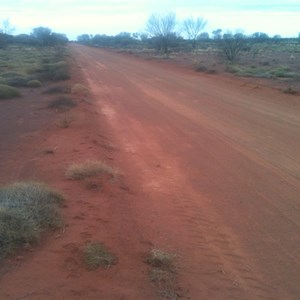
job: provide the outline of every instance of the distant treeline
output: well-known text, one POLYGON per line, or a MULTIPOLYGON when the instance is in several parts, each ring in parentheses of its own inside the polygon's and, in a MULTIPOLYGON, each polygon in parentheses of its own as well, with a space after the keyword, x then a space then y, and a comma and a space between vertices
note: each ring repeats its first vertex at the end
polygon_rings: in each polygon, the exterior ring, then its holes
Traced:
POLYGON ((39 46, 43 47, 46 46, 51 46, 65 44, 69 41, 66 35, 61 33, 52 32, 52 30, 46 27, 38 27, 33 29, 31 34, 24 34, 14 35, 7 33, 0 32, 0 48, 3 48, 10 44, 24 45, 39 46))
POLYGON ((164 50, 165 43, 167 46, 167 50, 183 48, 185 49, 199 47, 210 44, 214 44, 222 41, 231 39, 234 40, 243 40, 252 43, 277 42, 296 42, 300 41, 300 38, 284 38, 278 35, 271 37, 264 33, 258 32, 248 36, 240 33, 235 34, 227 33, 222 34, 222 30, 217 30, 210 36, 206 31, 200 34, 195 41, 190 39, 185 38, 180 35, 172 33, 167 36, 150 36, 144 33, 136 33, 122 32, 114 36, 103 34, 98 34, 94 35, 86 34, 79 35, 77 38, 77 42, 81 44, 98 47, 121 48, 143 47, 152 48, 159 50, 164 50))

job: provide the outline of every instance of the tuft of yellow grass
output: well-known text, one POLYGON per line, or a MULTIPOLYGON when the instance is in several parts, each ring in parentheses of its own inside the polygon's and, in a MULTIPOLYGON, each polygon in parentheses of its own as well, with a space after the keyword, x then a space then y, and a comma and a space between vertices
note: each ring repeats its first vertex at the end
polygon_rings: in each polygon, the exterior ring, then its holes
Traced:
POLYGON ((107 174, 114 178, 119 174, 118 170, 106 164, 105 162, 97 160, 93 161, 91 160, 87 160, 86 162, 79 164, 73 164, 69 166, 65 174, 68 179, 78 180, 82 180, 91 177, 97 176, 103 174, 107 174))

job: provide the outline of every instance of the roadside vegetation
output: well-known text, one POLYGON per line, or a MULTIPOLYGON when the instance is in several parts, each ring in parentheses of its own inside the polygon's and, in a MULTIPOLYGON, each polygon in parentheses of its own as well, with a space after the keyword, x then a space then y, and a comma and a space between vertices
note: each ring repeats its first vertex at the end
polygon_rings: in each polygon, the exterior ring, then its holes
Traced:
POLYGON ((11 35, 9 23, 5 34, 0 29, 0 99, 10 99, 21 95, 20 88, 38 88, 42 86, 44 82, 51 81, 58 81, 65 80, 70 78, 70 72, 67 60, 67 52, 64 46, 68 39, 62 34, 53 33, 50 29, 42 27, 35 28, 30 35, 23 34, 15 36, 11 35))
POLYGON ((95 160, 88 160, 83 163, 77 164, 73 164, 69 166, 65 174, 68 179, 77 180, 83 180, 87 178, 94 177, 101 175, 107 175, 114 179, 118 176, 119 172, 118 170, 110 166, 104 162, 103 161, 95 160))
POLYGON ((176 255, 172 253, 167 252, 160 249, 152 249, 144 261, 151 267, 149 271, 149 278, 152 283, 155 287, 157 291, 158 297, 162 298, 175 300, 181 297, 179 288, 177 282, 177 276, 176 272, 175 261, 176 255))
POLYGON ((59 212, 59 208, 63 201, 63 196, 55 190, 42 183, 30 182, 19 182, 8 186, 0 187, 0 259, 3 259, 7 255, 12 253, 22 246, 30 246, 38 241, 42 232, 50 228, 59 228, 63 226, 63 222, 59 212))
POLYGON ((78 36, 77 42, 86 45, 113 49, 150 59, 158 59, 171 60, 190 65, 198 72, 202 72, 206 74, 215 74, 221 72, 226 72, 235 76, 262 78, 274 81, 281 86, 281 90, 289 91, 289 86, 293 90, 292 94, 299 94, 300 68, 300 32, 298 37, 286 38, 276 35, 271 37, 261 31, 246 36, 241 29, 233 32, 216 29, 211 32, 205 31, 208 22, 202 17, 188 17, 182 20, 178 19, 174 12, 151 14, 145 24, 145 31, 136 33, 122 32, 114 36, 99 34, 94 35, 84 34, 78 36))
POLYGON ((95 270, 100 267, 100 266, 104 268, 108 268, 117 263, 117 258, 114 254, 109 251, 103 243, 99 242, 95 242, 91 243, 88 243, 85 247, 83 251, 83 257, 86 267, 90 270, 95 270))

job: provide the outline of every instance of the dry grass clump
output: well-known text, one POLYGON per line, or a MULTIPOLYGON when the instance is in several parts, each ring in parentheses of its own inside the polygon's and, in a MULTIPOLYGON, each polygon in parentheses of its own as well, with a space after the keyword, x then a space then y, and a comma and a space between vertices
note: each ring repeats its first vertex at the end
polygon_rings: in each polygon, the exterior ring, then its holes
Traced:
POLYGON ((150 265, 151 269, 149 272, 149 278, 156 288, 158 294, 160 298, 172 299, 175 300, 180 298, 180 290, 177 284, 175 268, 174 264, 175 254, 170 253, 163 251, 159 249, 152 249, 146 259, 146 263, 150 265))
POLYGON ((87 96, 89 93, 89 91, 87 87, 81 84, 77 83, 71 88, 71 93, 77 95, 83 96, 87 96))
POLYGON ((100 242, 94 242, 96 243, 91 243, 87 244, 83 252, 83 255, 84 261, 86 265, 89 270, 94 270, 101 266, 107 268, 108 268, 113 265, 116 264, 117 260, 116 256, 107 250, 104 244, 100 242))
POLYGON ((106 164, 105 162, 96 160, 96 161, 87 160, 87 161, 81 164, 73 164, 67 169, 66 174, 65 174, 68 179, 78 180, 82 180, 91 177, 103 174, 107 174, 114 178, 118 175, 118 171, 112 167, 106 164))
POLYGON ((37 241, 42 231, 49 228, 57 228, 62 226, 62 220, 59 211, 59 205, 63 202, 63 197, 56 191, 41 183, 31 182, 20 182, 9 186, 0 188, 0 259, 12 252, 17 248, 25 244, 31 244, 37 241))
POLYGON ((294 95, 298 94, 297 90, 294 89, 290 87, 286 88, 281 91, 286 94, 294 95))
POLYGON ((173 270, 174 265, 173 265, 175 257, 176 257, 175 254, 173 254, 163 251, 159 249, 152 249, 149 255, 146 260, 147 263, 153 267, 158 268, 165 270, 173 270))

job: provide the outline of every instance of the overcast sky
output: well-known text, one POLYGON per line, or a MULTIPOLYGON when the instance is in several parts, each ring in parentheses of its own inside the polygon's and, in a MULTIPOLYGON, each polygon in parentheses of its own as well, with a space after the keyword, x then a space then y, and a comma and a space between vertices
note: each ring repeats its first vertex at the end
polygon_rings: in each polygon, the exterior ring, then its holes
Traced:
POLYGON ((140 32, 144 30, 147 19, 151 13, 159 12, 172 11, 176 13, 178 20, 192 15, 196 17, 201 16, 209 21, 205 31, 210 32, 221 27, 223 31, 230 30, 243 29, 247 35, 258 31, 264 32, 272 36, 276 34, 295 37, 300 31, 300 0, 217 0, 213 1, 205 0, 93 0, 0 0, 0 20, 9 18, 11 23, 16 27, 16 33, 30 33, 33 28, 39 26, 50 27, 54 32, 65 33, 72 39, 83 33, 96 34, 116 34, 123 31, 132 32, 140 32))

